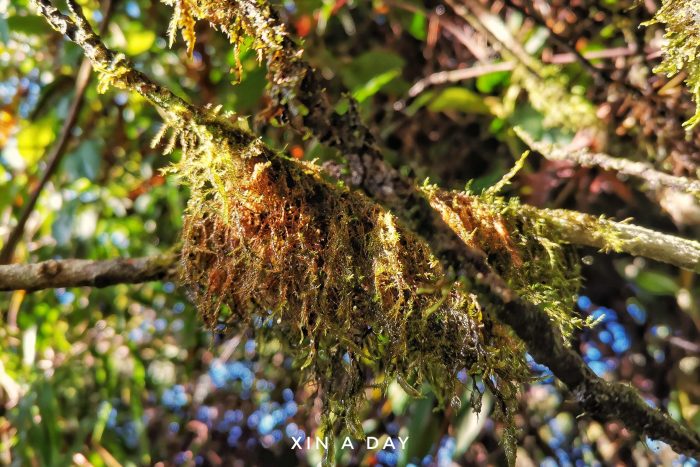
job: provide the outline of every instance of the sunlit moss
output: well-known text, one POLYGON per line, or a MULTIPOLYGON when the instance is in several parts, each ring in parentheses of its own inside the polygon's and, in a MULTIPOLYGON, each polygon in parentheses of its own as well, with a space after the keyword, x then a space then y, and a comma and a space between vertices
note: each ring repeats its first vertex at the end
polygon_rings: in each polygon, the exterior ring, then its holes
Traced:
MULTIPOLYGON (((666 27, 665 42, 662 47, 663 53, 663 62, 653 71, 663 73, 670 77, 682 72, 686 73, 685 81, 696 103, 700 102, 700 60, 698 60, 698 53, 700 49, 700 0, 664 0, 662 6, 651 21, 644 23, 644 26, 662 22, 666 27)), ((700 109, 696 109, 695 115, 683 124, 690 129, 696 126, 700 121, 700 109)))
MULTIPOLYGON (((168 151, 177 143, 184 149, 181 161, 170 169, 190 187, 191 195, 183 226, 182 280, 189 289, 203 319, 212 328, 223 322, 232 327, 249 325, 257 314, 269 314, 276 324, 266 337, 283 341, 300 369, 316 382, 326 403, 325 430, 347 429, 355 436, 363 436, 357 415, 367 388, 378 385, 384 389, 394 379, 415 395, 423 383, 430 384, 442 405, 454 400, 462 391, 456 375, 464 367, 471 376, 482 379, 499 400, 498 412, 506 422, 504 441, 509 452, 513 452, 517 387, 531 378, 522 344, 509 329, 493 318, 495 309, 488 297, 479 295, 465 279, 451 280, 424 240, 411 232, 391 213, 363 195, 326 180, 316 165, 274 154, 231 116, 211 115, 212 125, 181 121, 168 123, 171 133, 168 151)), ((529 213, 516 199, 507 200, 496 193, 522 164, 522 160, 498 187, 479 195, 468 192, 448 192, 427 184, 423 194, 453 230, 470 246, 484 252, 485 258, 520 296, 545 310, 566 337, 583 324, 573 311, 579 281, 575 259, 558 244, 555 228, 529 213)))
POLYGON ((447 192, 434 187, 424 187, 432 206, 441 213, 442 217, 467 244, 484 252, 489 262, 520 296, 545 310, 566 338, 584 323, 573 312, 576 295, 580 285, 579 272, 575 255, 559 243, 555 230, 540 218, 528 214, 516 198, 506 199, 490 191, 480 196, 469 192, 447 192))
MULTIPOLYGON (((456 375, 462 369, 483 380, 501 402, 501 410, 509 420, 514 410, 517 384, 530 379, 522 345, 505 326, 493 320, 491 310, 461 281, 450 281, 425 242, 403 227, 395 216, 361 194, 326 181, 316 166, 273 154, 258 140, 241 144, 222 135, 214 136, 205 125, 187 124, 176 127, 177 137, 184 149, 182 160, 171 169, 189 185, 192 192, 183 227, 182 276, 207 324, 214 327, 222 320, 233 326, 249 324, 256 313, 271 313, 275 321, 274 336, 285 342, 298 365, 317 382, 328 405, 326 426, 343 427, 362 437, 357 412, 366 388, 378 383, 383 388, 396 379, 409 391, 416 392, 425 381, 431 385, 442 404, 452 401, 463 391, 456 375), (221 308, 231 311, 225 317, 221 308)), ((502 239, 486 235, 475 238, 499 248, 502 239)))
POLYGON ((274 19, 270 4, 254 0, 222 1, 182 0, 162 0, 166 4, 173 6, 174 12, 169 28, 170 45, 174 42, 176 33, 179 29, 188 47, 188 55, 192 55, 196 39, 195 28, 196 22, 202 20, 225 33, 233 46, 237 74, 240 78, 242 68, 239 57, 241 48, 246 45, 257 52, 259 60, 266 59, 269 67, 274 76, 272 80, 276 85, 293 79, 294 83, 286 83, 289 89, 293 89, 302 77, 297 73, 291 72, 298 57, 282 46, 287 34, 282 25, 274 19), (246 43, 250 39, 252 43, 246 43))

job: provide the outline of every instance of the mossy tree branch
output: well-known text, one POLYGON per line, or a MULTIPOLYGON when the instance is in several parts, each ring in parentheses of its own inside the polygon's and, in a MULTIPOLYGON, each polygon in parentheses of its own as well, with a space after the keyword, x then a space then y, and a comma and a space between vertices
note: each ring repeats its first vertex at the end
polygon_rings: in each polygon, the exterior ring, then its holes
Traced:
POLYGON ((523 205, 522 212, 534 219, 539 219, 547 223, 549 227, 558 233, 562 241, 575 245, 591 246, 606 252, 621 252, 643 257, 670 264, 681 268, 700 273, 700 242, 662 233, 626 222, 619 222, 578 212, 560 209, 539 209, 523 205))
MULTIPOLYGON (((443 254, 443 261, 462 272, 477 284, 480 291, 489 297, 489 301, 499 319, 510 326, 527 345, 533 356, 540 362, 550 367, 555 375, 570 388, 584 408, 597 418, 603 420, 620 419, 632 430, 668 442, 676 451, 696 455, 700 455, 700 437, 685 428, 660 411, 648 407, 637 393, 624 385, 606 383, 597 377, 574 351, 567 347, 557 329, 553 327, 548 315, 531 303, 525 301, 507 287, 505 281, 487 264, 483 255, 462 242, 450 245, 449 240, 457 235, 453 232, 446 240, 433 232, 431 246, 435 244, 439 252, 459 252, 455 255, 443 254)), ((54 27, 82 46, 93 62, 103 66, 105 75, 111 83, 135 90, 173 115, 194 120, 199 125, 214 128, 225 139, 218 142, 234 145, 248 144, 255 138, 246 132, 226 125, 206 112, 190 106, 167 90, 155 84, 142 74, 135 71, 102 45, 77 8, 73 6, 78 19, 75 23, 58 12, 45 0, 41 0, 41 11, 54 27)), ((261 156, 260 162, 251 162, 260 176, 275 168, 273 161, 261 156)), ((277 162, 277 167, 286 167, 293 162, 277 162)), ((270 150, 260 149, 263 155, 270 156, 270 150)), ((365 201, 357 201, 361 206, 366 206, 365 201)), ((328 187, 316 193, 328 192, 328 187)), ((217 282, 217 277, 209 277, 213 281, 217 282)))
POLYGON ((511 326, 522 340, 528 344, 528 349, 535 360, 547 366, 557 378, 565 384, 588 415, 599 421, 622 421, 627 428, 653 439, 666 441, 676 452, 696 457, 700 456, 700 434, 678 423, 661 410, 650 407, 639 395, 633 387, 625 384, 607 382, 596 376, 573 349, 563 344, 560 337, 553 331, 550 323, 541 319, 541 315, 532 308, 520 303, 514 302, 498 309, 498 317, 511 326))

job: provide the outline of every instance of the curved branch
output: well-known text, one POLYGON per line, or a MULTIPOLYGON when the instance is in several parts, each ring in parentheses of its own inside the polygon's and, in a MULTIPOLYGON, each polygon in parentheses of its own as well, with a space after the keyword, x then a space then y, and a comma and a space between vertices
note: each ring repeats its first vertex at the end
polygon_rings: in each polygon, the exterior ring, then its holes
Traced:
POLYGON ((101 79, 106 80, 118 87, 133 90, 157 106, 174 116, 191 116, 196 113, 193 107, 168 89, 154 82, 144 74, 134 69, 122 54, 116 54, 102 43, 100 38, 92 29, 78 4, 71 0, 67 2, 69 6, 75 15, 75 20, 63 14, 48 0, 37 0, 36 2, 40 14, 49 22, 50 26, 81 47, 95 69, 101 73, 101 79))
POLYGON ((631 386, 619 383, 609 383, 600 378, 588 367, 574 350, 564 344, 560 336, 553 328, 547 317, 536 308, 513 302, 497 310, 497 314, 500 319, 510 325, 519 337, 528 344, 528 350, 536 361, 547 366, 557 378, 565 384, 585 411, 595 419, 603 422, 610 421, 622 421, 626 427, 641 435, 666 442, 678 453, 685 453, 696 458, 700 456, 700 434, 675 421, 663 411, 650 407, 631 386))
POLYGON ((44 289, 55 288, 87 286, 99 288, 117 284, 131 284, 168 279, 175 276, 178 254, 167 253, 159 255, 139 258, 124 258, 109 260, 84 260, 78 259, 50 260, 32 264, 0 265, 0 291, 24 290, 30 292, 44 289))
POLYGON ((534 141, 532 137, 521 129, 515 128, 516 135, 533 150, 543 155, 546 159, 554 161, 569 161, 584 167, 598 167, 605 170, 610 170, 645 181, 653 189, 663 187, 670 188, 691 194, 700 200, 700 180, 695 180, 685 177, 672 175, 656 170, 651 164, 632 161, 623 158, 613 157, 607 154, 592 152, 585 148, 573 150, 567 150, 548 143, 534 141))

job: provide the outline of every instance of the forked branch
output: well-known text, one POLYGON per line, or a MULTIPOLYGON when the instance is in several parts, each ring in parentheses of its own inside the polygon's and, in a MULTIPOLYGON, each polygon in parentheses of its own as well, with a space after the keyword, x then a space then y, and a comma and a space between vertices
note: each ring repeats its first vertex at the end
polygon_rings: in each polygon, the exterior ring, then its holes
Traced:
MULTIPOLYGON (((667 442, 677 451, 700 457, 700 436, 673 420, 662 411, 650 408, 635 391, 624 385, 607 383, 596 376, 586 365, 578 354, 565 344, 559 332, 552 324, 547 314, 536 306, 523 300, 507 287, 505 282, 486 262, 484 257, 463 243, 450 243, 456 236, 454 232, 446 239, 433 231, 430 244, 435 247, 445 263, 470 278, 481 292, 488 296, 498 318, 510 326, 525 343, 536 360, 548 366, 559 379, 563 381, 576 396, 582 407, 594 417, 601 420, 622 420, 631 430, 667 442)), ((200 125, 219 125, 215 120, 207 121, 207 113, 191 106, 175 96, 168 90, 155 84, 144 75, 136 71, 103 45, 92 31, 78 8, 73 5, 77 20, 73 21, 59 12, 46 0, 40 0, 40 10, 53 26, 84 48, 87 56, 106 70, 105 76, 114 84, 139 92, 155 104, 176 115, 193 119, 200 125)), ((244 131, 229 130, 227 138, 235 138, 237 142, 251 140, 252 136, 244 131)))

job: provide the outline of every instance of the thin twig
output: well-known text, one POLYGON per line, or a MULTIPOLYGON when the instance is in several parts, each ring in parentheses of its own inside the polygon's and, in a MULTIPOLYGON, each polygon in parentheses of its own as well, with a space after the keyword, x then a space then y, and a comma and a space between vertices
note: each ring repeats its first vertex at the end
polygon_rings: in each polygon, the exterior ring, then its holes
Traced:
POLYGON ((419 80, 409 89, 408 94, 410 97, 414 97, 424 91, 427 87, 435 85, 472 79, 483 75, 492 73, 512 70, 516 67, 514 62, 503 62, 485 65, 478 65, 473 67, 453 70, 436 72, 424 78, 419 80))
MULTIPOLYGON (((56 142, 52 147, 45 159, 49 161, 39 183, 33 190, 19 217, 15 226, 9 233, 7 240, 0 251, 0 264, 7 264, 12 262, 15 250, 24 232, 26 224, 33 211, 42 192, 58 168, 65 155, 74 128, 83 105, 85 95, 91 76, 91 67, 89 59, 83 57, 76 78, 73 100, 56 142)), ((100 35, 105 31, 113 10, 113 0, 105 0, 103 18, 100 28, 100 35)))
MULTIPOLYGON (((424 91, 427 87, 447 83, 451 83, 476 78, 486 74, 503 71, 511 71, 517 66, 516 62, 510 61, 484 64, 466 68, 435 72, 415 82, 408 92, 409 97, 414 97, 424 91)), ((628 47, 619 47, 608 49, 585 52, 584 57, 592 59, 612 59, 624 56, 634 55, 637 51, 628 47)), ((567 64, 576 62, 576 56, 570 53, 562 53, 553 55, 546 59, 542 58, 544 63, 555 64, 567 64)))
POLYGON ((625 175, 637 178, 647 183, 650 189, 656 189, 662 187, 671 188, 683 192, 691 194, 700 199, 700 181, 680 176, 676 176, 656 170, 651 164, 633 161, 623 158, 613 157, 604 153, 592 152, 585 148, 570 150, 546 143, 534 141, 530 135, 516 127, 516 134, 533 150, 543 155, 546 159, 556 161, 568 161, 584 167, 598 167, 605 170, 612 170, 625 175))

